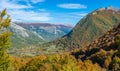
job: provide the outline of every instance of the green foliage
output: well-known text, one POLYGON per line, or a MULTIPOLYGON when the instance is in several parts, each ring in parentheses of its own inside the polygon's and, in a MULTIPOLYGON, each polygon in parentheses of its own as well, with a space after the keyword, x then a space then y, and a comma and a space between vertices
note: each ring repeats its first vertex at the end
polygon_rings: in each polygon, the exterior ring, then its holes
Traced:
POLYGON ((10 44, 10 34, 12 33, 8 32, 8 28, 10 24, 10 19, 8 15, 6 19, 6 9, 4 9, 0 14, 0 48, 8 48, 8 47, 10 44))
POLYGON ((0 34, 0 48, 8 48, 10 43, 10 34, 11 36, 10 32, 4 32, 0 34))
POLYGON ((120 69, 120 58, 116 56, 113 58, 113 62, 112 69, 114 71, 119 71, 120 69))
POLYGON ((116 41, 117 47, 113 47, 117 49, 117 50, 114 57, 113 58, 111 66, 112 71, 119 71, 120 69, 120 35, 119 33, 116 37, 116 41))
POLYGON ((10 36, 11 34, 8 30, 8 28, 10 24, 10 19, 8 15, 6 17, 6 9, 5 9, 1 12, 0 13, 0 71, 11 71, 12 70, 12 66, 11 57, 8 55, 7 50, 7 49, 10 45, 10 36))

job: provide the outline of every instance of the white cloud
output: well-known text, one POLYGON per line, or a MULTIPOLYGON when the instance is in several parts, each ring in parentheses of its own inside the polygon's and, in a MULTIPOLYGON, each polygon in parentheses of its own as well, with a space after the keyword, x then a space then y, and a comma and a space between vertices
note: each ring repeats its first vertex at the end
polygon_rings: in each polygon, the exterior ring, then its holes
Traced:
POLYGON ((73 3, 69 4, 65 3, 67 4, 59 4, 58 7, 68 9, 76 9, 87 8, 87 6, 80 4, 71 4, 73 3))
POLYGON ((43 1, 41 0, 16 0, 18 1, 14 0, 0 0, 0 10, 6 8, 7 8, 8 15, 9 13, 11 16, 12 21, 21 21, 25 22, 23 21, 30 22, 35 22, 46 21, 50 20, 50 16, 49 18, 50 14, 48 12, 47 13, 45 9, 39 9, 36 11, 35 12, 33 8, 35 7, 31 6, 31 4, 26 1, 30 1, 29 2, 33 1, 36 2, 34 1, 39 2, 43 1), (19 4, 21 3, 18 3, 22 1, 28 3, 26 4, 19 4))
POLYGON ((54 15, 62 18, 73 19, 73 18, 76 19, 78 18, 79 19, 87 15, 89 13, 83 12, 70 12, 68 13, 56 13, 58 14, 54 15), (64 14, 64 15, 63 16, 63 14, 64 14))
POLYGON ((70 15, 72 17, 77 18, 81 18, 87 15, 88 13, 85 12, 81 13, 75 12, 71 12, 73 13, 68 13, 68 15, 70 15))
POLYGON ((18 4, 13 1, 7 0, 0 0, 0 9, 5 9, 3 8, 12 9, 19 9, 32 8, 32 6, 30 5, 24 5, 18 4))
POLYGON ((32 3, 35 3, 44 2, 44 0, 31 0, 32 3))
POLYGON ((32 11, 16 10, 9 10, 8 12, 11 16, 11 17, 13 20, 14 21, 18 20, 30 22, 35 22, 46 21, 50 20, 50 16, 49 18, 50 14, 49 13, 45 13, 32 11))

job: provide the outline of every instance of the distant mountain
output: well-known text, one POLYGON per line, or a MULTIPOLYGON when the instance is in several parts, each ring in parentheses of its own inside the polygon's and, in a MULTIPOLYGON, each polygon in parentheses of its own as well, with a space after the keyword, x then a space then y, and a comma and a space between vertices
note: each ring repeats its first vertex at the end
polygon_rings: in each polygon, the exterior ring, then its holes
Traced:
POLYGON ((11 45, 12 48, 10 49, 21 48, 28 47, 32 45, 38 45, 44 43, 45 41, 43 37, 39 35, 35 32, 33 32, 23 28, 20 26, 14 23, 11 23, 10 30, 12 33, 11 42, 12 40, 12 47, 11 45))
MULTIPOLYGON (((19 56, 23 55, 28 56, 34 56, 39 54, 43 54, 47 52, 45 51, 43 50, 46 50, 46 48, 39 48, 39 44, 40 45, 44 43, 46 43, 53 40, 61 37, 68 33, 72 28, 71 26, 60 25, 56 25, 47 23, 27 23, 13 22, 10 27, 10 31, 13 33, 11 38, 12 44, 11 48, 9 49, 9 53, 15 56, 19 56)), ((49 49, 49 48, 47 48, 48 51, 49 49)), ((50 50, 51 49, 53 48, 50 48, 50 50)))
POLYGON ((19 22, 15 22, 16 24, 22 27, 31 31, 33 31, 40 35, 41 36, 47 41, 51 41, 57 38, 59 38, 65 35, 70 32, 70 30, 73 28, 71 26, 63 25, 58 25, 46 23, 25 23, 19 22))
POLYGON ((120 10, 116 9, 112 7, 107 7, 105 8, 101 8, 94 11, 90 13, 81 19, 73 29, 70 33, 63 37, 47 44, 42 45, 41 47, 49 47, 53 46, 57 48, 76 48, 87 45, 95 39, 99 37, 104 34, 104 33, 112 28, 120 22, 120 10))

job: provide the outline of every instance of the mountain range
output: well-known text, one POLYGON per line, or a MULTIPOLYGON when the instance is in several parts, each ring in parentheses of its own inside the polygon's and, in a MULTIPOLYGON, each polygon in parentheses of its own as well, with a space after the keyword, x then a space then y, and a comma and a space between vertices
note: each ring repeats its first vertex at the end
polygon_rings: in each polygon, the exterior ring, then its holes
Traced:
POLYGON ((67 34, 68 33, 69 33, 72 28, 72 26, 65 25, 59 24, 58 25, 47 23, 27 23, 17 22, 13 22, 16 24, 30 31, 33 31, 40 35, 48 42, 57 39, 55 38, 59 38, 67 34))
MULTIPOLYGON (((61 38, 56 39, 50 42, 41 44, 41 45, 37 47, 39 48, 33 48, 33 50, 32 52, 31 49, 24 49, 27 50, 31 50, 29 51, 31 52, 24 52, 24 50, 20 50, 18 51, 21 53, 29 53, 27 54, 31 53, 35 55, 47 53, 47 54, 52 53, 61 52, 59 53, 66 51, 71 51, 73 49, 82 47, 87 45, 91 42, 104 34, 109 30, 113 28, 114 26, 118 25, 118 24, 120 21, 120 10, 116 9, 112 7, 107 7, 105 8, 101 8, 97 9, 94 11, 90 13, 81 19, 73 29, 68 33, 68 30, 67 33, 69 34, 67 34, 61 38), (38 52, 36 53, 33 52, 38 52)), ((27 29, 27 30, 31 30, 35 32, 36 32, 43 37, 42 35, 43 33, 41 30, 41 28, 45 30, 47 29, 47 34, 49 30, 49 33, 50 33, 51 29, 50 31, 48 27, 49 24, 47 24, 43 26, 43 24, 37 24, 33 23, 35 24, 31 23, 27 24, 15 23, 18 24, 20 26, 21 26, 27 29), (37 26, 42 25, 39 27, 37 26)), ((54 33, 55 29, 53 32, 51 32, 55 37, 55 31, 54 33)), ((63 27, 58 26, 60 27, 57 26, 57 28, 58 28, 58 29, 63 27)), ((46 37, 45 33, 44 36, 45 37, 46 37)), ((57 25, 54 25, 52 26, 56 26, 57 25)), ((49 35, 48 35, 46 36, 51 36, 49 35)))
POLYGON ((11 23, 10 30, 12 33, 11 42, 12 40, 12 45, 11 45, 13 49, 18 48, 22 48, 27 46, 36 45, 37 45, 41 44, 45 42, 44 38, 43 38, 35 32, 33 32, 23 28, 23 27, 20 26, 15 24, 16 23, 11 23), (33 39, 33 37, 34 37, 34 38, 33 39))
POLYGON ((12 22, 10 26, 10 31, 12 32, 11 39, 11 48, 9 48, 9 53, 15 55, 15 56, 19 55, 18 56, 22 54, 25 54, 29 56, 30 54, 30 56, 32 55, 36 55, 36 53, 39 54, 38 51, 41 52, 38 50, 43 50, 38 48, 41 44, 46 43, 53 40, 61 37, 69 32, 72 28, 71 26, 63 25, 57 25, 46 23, 24 23, 16 22, 12 22))
POLYGON ((57 48, 70 49, 70 50, 75 48, 79 48, 79 47, 88 45, 91 42, 95 39, 96 39, 102 35, 107 31, 111 29, 114 26, 118 25, 118 24, 120 21, 120 10, 117 9, 110 6, 110 7, 101 8, 97 9, 94 11, 90 13, 81 19, 73 29, 71 32, 61 38, 56 40, 52 42, 50 42, 41 46, 41 47, 45 46, 43 47, 49 47, 53 46, 57 48))

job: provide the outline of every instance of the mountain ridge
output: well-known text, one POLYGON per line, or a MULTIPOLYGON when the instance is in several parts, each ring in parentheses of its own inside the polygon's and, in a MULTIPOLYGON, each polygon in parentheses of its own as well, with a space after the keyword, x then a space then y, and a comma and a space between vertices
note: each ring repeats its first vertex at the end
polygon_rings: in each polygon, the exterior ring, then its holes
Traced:
POLYGON ((52 41, 63 36, 69 32, 72 28, 71 26, 59 24, 57 26, 57 24, 43 23, 26 23, 16 22, 16 24, 28 30, 33 31, 40 35, 46 40, 48 41, 46 42, 52 41))
POLYGON ((90 13, 81 19, 73 29, 71 32, 61 38, 56 40, 52 42, 47 43, 49 44, 45 44, 42 46, 49 47, 53 45, 57 48, 57 47, 60 48, 58 47, 65 48, 71 48, 69 49, 73 48, 71 49, 82 47, 80 46, 84 46, 88 44, 90 44, 88 43, 94 40, 92 39, 96 39, 102 35, 107 31, 109 30, 119 23, 120 23, 120 10, 113 10, 113 8, 108 7, 101 11, 102 10, 98 11, 100 10, 96 10, 90 13))

